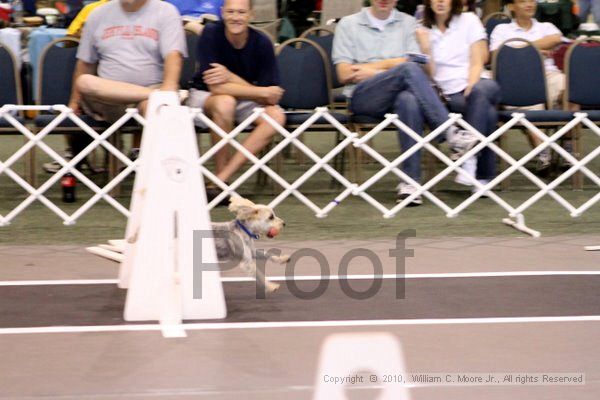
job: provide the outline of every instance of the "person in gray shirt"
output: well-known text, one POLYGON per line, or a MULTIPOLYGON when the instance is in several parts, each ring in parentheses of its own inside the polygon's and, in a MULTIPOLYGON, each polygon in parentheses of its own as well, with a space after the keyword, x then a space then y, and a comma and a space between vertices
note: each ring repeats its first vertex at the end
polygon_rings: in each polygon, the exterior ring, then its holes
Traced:
MULTIPOLYGON (((396 113, 405 124, 419 134, 423 134, 423 125, 425 120, 433 130, 448 119, 448 111, 432 87, 429 79, 421 67, 410 60, 410 53, 418 53, 419 49, 415 36, 416 20, 412 17, 396 10, 397 0, 371 0, 371 5, 352 15, 342 18, 336 28, 332 56, 340 81, 347 85, 344 92, 350 101, 350 111, 354 114, 380 118, 389 112, 396 113)), ((456 158, 475 145, 477 139, 469 131, 462 131, 452 127, 446 132, 446 138, 456 158)), ((420 181, 420 153, 416 152, 403 163, 402 170, 417 183, 420 181)), ((415 192, 415 187, 409 182, 401 182, 398 188, 397 202, 401 202, 415 192)), ((404 152, 415 144, 414 140, 400 130, 399 136, 404 152)), ((422 200, 419 195, 408 206, 416 206, 422 204, 422 200)))
POLYGON ((186 43, 180 15, 174 5, 158 0, 113 0, 92 12, 84 28, 77 54, 78 59, 74 74, 74 83, 69 105, 75 112, 83 111, 112 123, 122 115, 127 107, 134 106, 144 113, 147 100, 151 92, 155 89, 174 91, 178 89, 182 63, 182 57, 187 57, 186 43))

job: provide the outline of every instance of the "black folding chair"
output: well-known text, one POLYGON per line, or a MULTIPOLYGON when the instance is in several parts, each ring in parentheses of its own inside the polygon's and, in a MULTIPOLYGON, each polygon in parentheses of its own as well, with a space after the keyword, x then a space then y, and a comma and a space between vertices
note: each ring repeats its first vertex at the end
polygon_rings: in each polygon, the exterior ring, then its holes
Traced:
POLYGON ((196 53, 199 36, 193 30, 189 29, 185 29, 185 34, 188 56, 183 62, 181 73, 180 82, 180 89, 189 89, 191 81, 197 69, 196 53))
POLYGON ((489 39, 495 27, 501 24, 510 23, 512 20, 511 16, 505 13, 501 12, 496 12, 491 14, 490 14, 484 18, 483 23, 488 37, 489 39))
MULTIPOLYGON (((3 79, 0 79, 0 105, 12 104, 13 105, 23 105, 23 98, 20 74, 17 64, 16 58, 10 49, 0 42, 0 75, 3 79)), ((4 118, 0 118, 0 134, 21 134, 18 130, 4 118)), ((31 175, 34 168, 34 159, 30 151, 25 159, 25 175, 31 183, 33 179, 31 175)), ((19 123, 24 124, 25 122, 21 111, 14 116, 19 123)))
MULTIPOLYGON (((499 120, 505 122, 511 119, 513 113, 518 112, 525 114, 526 119, 534 125, 546 128, 554 128, 570 121, 574 113, 564 110, 550 110, 551 105, 547 95, 547 84, 543 56, 535 46, 527 40, 515 38, 505 41, 494 54, 492 62, 493 74, 501 89, 501 105, 514 107, 512 110, 499 110, 499 120), (544 104, 544 110, 527 110, 518 108, 531 106, 539 104, 544 104), (517 43, 521 46, 513 46, 517 43)), ((507 179, 501 183, 504 189, 508 188, 509 180, 507 179)), ((577 187, 577 180, 574 176, 573 185, 577 187)), ((577 135, 573 135, 572 140, 577 142, 577 135)), ((503 141, 501 136, 500 143, 502 148, 503 141)))
MULTIPOLYGON (((581 111, 587 113, 589 119, 597 124, 600 124, 600 75, 597 68, 600 64, 600 40, 593 38, 584 38, 575 42, 569 49, 566 55, 565 67, 566 83, 563 108, 568 109, 570 103, 578 105, 581 111)), ((583 152, 583 147, 580 139, 581 133, 581 126, 577 126, 575 135, 578 139, 573 142, 573 147, 576 155, 580 156, 583 152)), ((583 185, 581 174, 576 174, 578 178, 577 188, 581 188, 583 185)))
MULTIPOLYGON (((349 123, 347 114, 334 112, 331 87, 331 76, 330 63, 326 53, 318 44, 310 40, 298 38, 286 41, 277 48, 277 58, 281 79, 281 85, 285 92, 279 104, 286 110, 286 126, 293 129, 305 122, 313 114, 315 107, 328 107, 331 111, 331 115, 342 124, 349 123)), ((310 131, 331 131, 335 129, 325 118, 321 117, 310 127, 310 131)), ((335 167, 338 171, 343 172, 345 159, 342 151, 340 160, 335 159, 335 167)), ((336 145, 344 139, 342 133, 336 130, 336 145)), ((300 156, 299 163, 304 159, 300 156)))

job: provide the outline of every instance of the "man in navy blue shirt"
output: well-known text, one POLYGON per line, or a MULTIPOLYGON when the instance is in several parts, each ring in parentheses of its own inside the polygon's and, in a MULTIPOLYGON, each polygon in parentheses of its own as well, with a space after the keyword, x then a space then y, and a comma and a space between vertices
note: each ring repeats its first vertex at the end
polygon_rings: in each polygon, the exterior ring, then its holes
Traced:
MULTIPOLYGON (((285 116, 282 109, 277 105, 284 92, 279 86, 280 80, 272 43, 266 36, 249 27, 249 21, 253 18, 252 0, 225 0, 222 10, 222 22, 207 25, 199 39, 197 51, 198 70, 194 77, 188 106, 202 108, 207 116, 226 132, 232 131, 235 121, 239 123, 247 118, 255 107, 264 107, 267 114, 281 124, 285 123, 285 116)), ((237 151, 230 159, 230 147, 226 146, 215 155, 217 177, 226 182, 246 161, 245 156, 237 151)), ((254 129, 242 144, 252 153, 256 154, 268 144, 277 131, 263 119, 259 118, 255 123, 254 129)), ((209 201, 219 193, 214 190, 206 190, 209 201)), ((213 142, 220 137, 213 133, 213 142)))

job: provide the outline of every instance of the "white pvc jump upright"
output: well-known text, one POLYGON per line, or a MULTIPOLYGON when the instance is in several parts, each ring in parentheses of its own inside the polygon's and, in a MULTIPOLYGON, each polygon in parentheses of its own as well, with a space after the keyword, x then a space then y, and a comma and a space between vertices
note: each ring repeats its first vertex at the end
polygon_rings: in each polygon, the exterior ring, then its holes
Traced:
POLYGON ((321 348, 319 364, 315 385, 313 400, 343 400, 348 399, 345 392, 346 388, 356 383, 343 382, 335 382, 334 378, 341 378, 370 373, 370 377, 364 377, 356 387, 370 388, 377 387, 382 389, 378 395, 377 400, 410 400, 410 395, 405 383, 390 379, 383 379, 387 376, 401 377, 406 376, 406 370, 402 348, 398 340, 394 335, 384 332, 370 332, 368 333, 349 333, 333 334, 326 338, 321 348))
MULTIPOLYGON (((131 206, 131 216, 128 221, 126 233, 125 258, 121 265, 119 276, 119 287, 128 288, 124 317, 128 321, 158 320, 164 325, 163 334, 167 336, 185 336, 180 322, 185 319, 218 319, 226 317, 226 306, 219 271, 214 268, 200 268, 201 279, 195 278, 201 287, 194 288, 194 273, 193 234, 195 230, 210 231, 211 227, 202 177, 197 161, 199 156, 191 113, 187 107, 180 106, 176 93, 157 91, 150 96, 140 155, 140 163, 136 176, 131 206), (201 294, 201 298, 194 298, 194 289, 201 294)), ((202 263, 217 265, 217 258, 213 240, 209 238, 202 240, 202 263)))

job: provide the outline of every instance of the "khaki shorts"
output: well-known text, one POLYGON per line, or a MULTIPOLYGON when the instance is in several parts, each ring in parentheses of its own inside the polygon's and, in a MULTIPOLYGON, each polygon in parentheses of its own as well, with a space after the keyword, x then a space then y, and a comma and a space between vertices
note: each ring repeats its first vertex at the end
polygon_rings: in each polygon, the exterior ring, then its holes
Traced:
MULTIPOLYGON (((242 122, 248 118, 256 107, 260 107, 259 103, 247 100, 238 100, 237 102, 235 116, 235 122, 238 124, 242 122)), ((212 94, 208 91, 191 88, 187 102, 188 107, 203 109, 206 101, 212 94)), ((203 121, 198 118, 196 118, 194 122, 197 127, 203 128, 207 128, 207 126, 203 121)))

